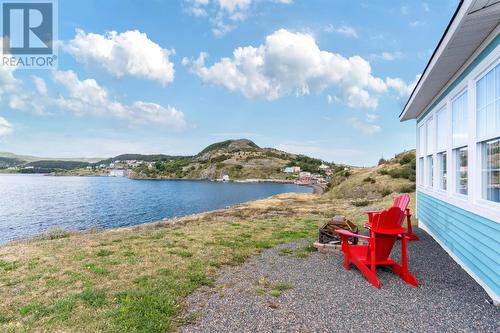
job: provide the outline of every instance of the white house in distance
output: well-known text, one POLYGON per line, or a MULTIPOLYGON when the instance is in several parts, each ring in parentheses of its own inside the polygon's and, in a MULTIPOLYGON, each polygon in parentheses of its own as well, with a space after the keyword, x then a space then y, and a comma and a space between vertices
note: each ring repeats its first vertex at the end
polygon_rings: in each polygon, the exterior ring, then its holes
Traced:
POLYGON ((417 149, 417 215, 420 227, 426 231, 485 289, 495 304, 500 305, 500 35, 500 0, 463 0, 460 4, 432 56, 400 116, 401 121, 416 119, 417 149))

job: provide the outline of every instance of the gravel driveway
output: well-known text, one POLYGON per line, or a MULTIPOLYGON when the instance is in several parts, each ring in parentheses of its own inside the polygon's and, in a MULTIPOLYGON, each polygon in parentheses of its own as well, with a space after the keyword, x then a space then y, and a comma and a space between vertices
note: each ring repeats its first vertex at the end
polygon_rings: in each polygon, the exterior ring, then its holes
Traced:
MULTIPOLYGON (((299 242, 280 246, 266 251, 242 265, 223 269, 213 288, 203 288, 188 297, 187 311, 184 317, 192 322, 181 328, 181 332, 337 332, 346 331, 393 332, 500 332, 500 309, 488 303, 489 298, 480 286, 446 254, 432 238, 422 231, 416 231, 422 241, 409 243, 410 269, 420 282, 420 288, 407 285, 388 269, 381 268, 377 271, 382 285, 380 290, 375 288, 354 268, 347 272, 342 266, 342 255, 314 253, 307 254, 303 250, 310 242, 299 242), (292 289, 282 291, 278 297, 271 296, 271 291, 279 282, 292 289)), ((394 251, 394 257, 399 259, 399 251, 394 251)))

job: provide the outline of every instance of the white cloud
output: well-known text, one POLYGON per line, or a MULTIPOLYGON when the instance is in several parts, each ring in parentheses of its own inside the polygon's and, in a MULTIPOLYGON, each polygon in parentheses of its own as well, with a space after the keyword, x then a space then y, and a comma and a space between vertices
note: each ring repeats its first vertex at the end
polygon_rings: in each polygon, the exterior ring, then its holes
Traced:
POLYGON ((0 118, 0 138, 1 138, 10 134, 13 132, 13 127, 5 118, 1 117, 0 118))
POLYGON ((334 98, 329 94, 327 96, 327 102, 328 104, 332 104, 334 102, 334 98))
POLYGON ((400 10, 403 15, 407 15, 411 12, 410 11, 409 7, 405 5, 406 6, 402 6, 400 9, 400 10))
POLYGON ((403 53, 399 51, 394 51, 396 52, 384 52, 377 54, 373 54, 370 56, 374 59, 379 59, 387 61, 393 61, 399 59, 403 57, 403 53))
POLYGON ((398 78, 386 78, 386 82, 387 86, 399 92, 400 96, 400 97, 404 99, 409 97, 419 80, 421 75, 419 74, 420 75, 416 75, 415 79, 407 85, 402 79, 398 78))
POLYGON ((52 71, 52 79, 56 86, 50 90, 55 91, 61 86, 65 89, 56 94, 49 94, 46 83, 42 78, 36 76, 32 77, 35 88, 30 90, 23 88, 23 82, 15 79, 18 85, 16 91, 10 91, 4 100, 12 110, 29 111, 39 114, 46 114, 47 109, 58 109, 72 112, 78 115, 90 114, 121 119, 137 125, 151 123, 162 124, 180 130, 186 128, 187 124, 184 118, 184 113, 171 106, 163 106, 155 103, 136 101, 129 105, 124 104, 114 99, 106 89, 101 86, 93 79, 80 80, 74 71, 52 71))
POLYGON ((416 20, 409 23, 410 28, 411 27, 420 27, 425 25, 426 23, 424 21, 416 20))
POLYGON ((192 15, 198 17, 208 17, 212 26, 212 32, 216 37, 220 37, 231 31, 235 28, 237 23, 246 20, 255 4, 267 1, 287 5, 293 3, 293 0, 184 0, 187 12, 192 15))
POLYGON ((69 110, 78 114, 92 113, 103 116, 109 116, 127 120, 134 124, 157 123, 171 126, 178 129, 186 128, 186 124, 183 113, 170 106, 162 106, 158 104, 140 101, 136 101, 131 105, 125 105, 111 98, 107 90, 102 87, 93 79, 80 80, 73 71, 55 71, 53 74, 54 81, 65 87, 69 94, 69 98, 61 95, 53 101, 55 105, 64 110, 69 110))
POLYGON ((371 123, 375 121, 379 118, 379 115, 373 114, 368 114, 370 113, 366 114, 366 121, 371 123))
POLYGON ((203 51, 197 59, 183 59, 182 63, 205 82, 223 87, 231 91, 239 92, 248 98, 262 98, 271 100, 290 95, 307 95, 313 92, 318 93, 329 88, 337 89, 337 93, 331 95, 330 102, 334 100, 339 101, 351 107, 377 108, 378 96, 394 86, 387 85, 386 80, 394 80, 390 78, 382 79, 374 76, 371 71, 370 63, 358 55, 347 58, 339 54, 321 50, 312 35, 305 33, 295 33, 281 29, 267 36, 264 44, 257 46, 238 47, 233 52, 232 57, 225 57, 209 67, 205 63, 208 56, 203 51))
POLYGON ((358 35, 355 29, 352 27, 344 25, 338 27, 334 27, 332 24, 328 24, 324 29, 325 32, 331 33, 335 32, 345 36, 348 37, 354 38, 358 38, 358 35))
POLYGON ((430 7, 428 3, 424 2, 423 1, 422 6, 423 10, 426 12, 430 12, 430 7))
POLYGON ((354 128, 359 130, 366 134, 370 134, 369 135, 377 133, 381 131, 383 129, 378 125, 374 124, 367 121, 362 121, 357 118, 351 118, 351 124, 354 128))
POLYGON ((111 74, 118 78, 126 76, 131 76, 143 79, 158 81, 164 86, 174 80, 174 64, 169 60, 169 56, 174 54, 174 50, 165 49, 148 38, 146 34, 136 30, 127 31, 122 33, 118 33, 114 30, 103 35, 92 33, 86 33, 82 30, 77 30, 75 38, 63 45, 63 50, 72 55, 80 62, 86 64, 99 67, 104 69, 111 74))

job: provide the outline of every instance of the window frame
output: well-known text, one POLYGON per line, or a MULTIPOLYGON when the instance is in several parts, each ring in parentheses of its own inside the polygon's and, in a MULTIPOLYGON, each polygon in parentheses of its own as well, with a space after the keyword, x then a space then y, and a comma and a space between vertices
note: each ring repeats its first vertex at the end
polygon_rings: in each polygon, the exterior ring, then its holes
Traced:
POLYGON ((500 223, 498 214, 499 204, 482 198, 482 166, 481 162, 483 153, 482 144, 478 138, 477 118, 476 83, 479 80, 493 68, 500 63, 500 47, 497 48, 475 65, 471 71, 464 75, 464 71, 456 73, 454 81, 443 88, 417 118, 415 128, 418 136, 418 129, 432 116, 435 120, 438 113, 446 107, 448 131, 445 150, 437 146, 437 131, 435 136, 434 161, 434 188, 425 187, 425 177, 428 173, 426 169, 427 165, 426 161, 427 153, 417 140, 417 158, 424 158, 424 168, 419 167, 423 164, 418 164, 417 178, 423 174, 420 181, 417 180, 417 190, 427 194, 473 213, 478 214, 496 222, 500 223), (467 101, 465 105, 468 125, 464 126, 468 137, 462 144, 453 146, 452 129, 453 124, 452 113, 452 102, 462 95, 467 90, 467 101), (455 148, 468 147, 468 195, 455 193, 456 170, 455 165, 455 148), (437 154, 443 151, 447 151, 447 191, 440 190, 437 181, 439 175, 437 154))
POLYGON ((470 184, 470 170, 469 172, 470 164, 470 151, 469 147, 467 145, 455 148, 452 149, 453 161, 453 167, 454 179, 452 191, 453 195, 456 196, 463 198, 467 198, 471 195, 470 184), (467 151, 467 193, 465 194, 459 192, 458 189, 459 182, 458 171, 457 164, 458 166, 458 154, 456 153, 465 148, 467 151))
POLYGON ((441 151, 436 154, 437 164, 437 190, 443 193, 447 193, 449 186, 449 182, 448 167, 449 161, 448 154, 447 150, 442 150, 444 151, 441 151), (445 163, 444 174, 444 178, 442 172, 443 171, 442 164, 442 160, 440 159, 444 156, 445 158, 445 163), (445 182, 445 188, 441 188, 443 177, 446 181, 445 182))
POLYGON ((492 139, 487 140, 478 142, 479 161, 478 184, 479 184, 478 189, 479 193, 478 200, 481 204, 496 207, 496 209, 500 209, 500 202, 496 202, 488 199, 484 196, 485 192, 485 185, 483 173, 486 156, 486 150, 485 148, 487 143, 494 141, 500 141, 500 136, 492 139))

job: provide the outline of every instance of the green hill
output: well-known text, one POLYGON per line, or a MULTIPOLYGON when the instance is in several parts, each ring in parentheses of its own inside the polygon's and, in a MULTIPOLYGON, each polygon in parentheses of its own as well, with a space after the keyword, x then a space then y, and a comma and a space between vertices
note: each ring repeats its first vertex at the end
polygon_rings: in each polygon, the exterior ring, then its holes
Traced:
POLYGON ((145 165, 135 168, 131 177, 142 178, 180 178, 203 179, 217 179, 226 174, 232 179, 287 179, 287 175, 282 171, 285 166, 300 166, 302 170, 313 172, 319 172, 319 167, 323 161, 301 155, 293 154, 270 148, 261 148, 250 140, 244 139, 235 140, 228 140, 210 145, 194 156, 182 157, 177 157, 167 161, 157 161, 152 166, 145 165))
POLYGON ((394 158, 387 160, 381 160, 378 166, 365 168, 350 167, 336 171, 331 181, 328 186, 328 191, 327 195, 333 198, 337 198, 359 200, 374 200, 382 198, 394 192, 399 193, 415 192, 415 172, 416 166, 415 149, 397 154, 394 158))

